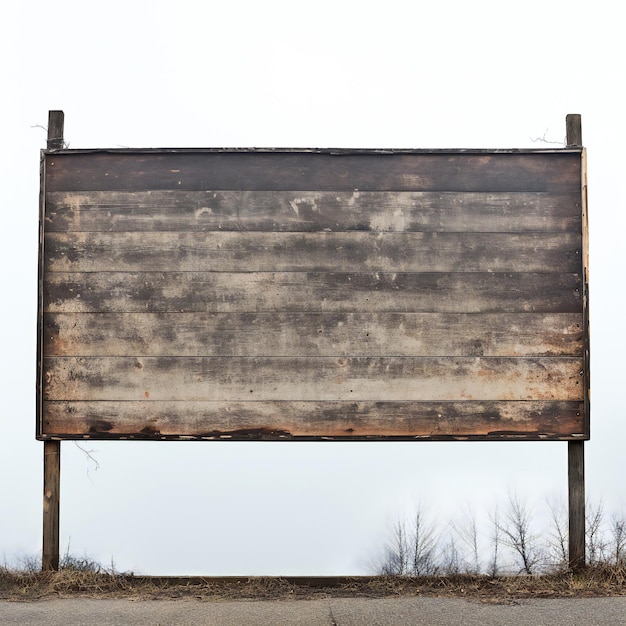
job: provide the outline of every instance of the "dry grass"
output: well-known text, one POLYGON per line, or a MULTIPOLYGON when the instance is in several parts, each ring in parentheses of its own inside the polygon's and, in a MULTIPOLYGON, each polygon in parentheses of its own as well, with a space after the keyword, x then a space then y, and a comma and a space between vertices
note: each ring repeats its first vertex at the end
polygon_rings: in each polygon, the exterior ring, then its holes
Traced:
POLYGON ((107 572, 97 567, 67 567, 58 572, 19 571, 6 567, 0 567, 0 600, 29 601, 54 598, 77 597, 152 599, 194 598, 209 601, 242 600, 273 600, 306 599, 325 597, 384 597, 407 596, 458 597, 487 602, 511 603, 523 598, 589 597, 626 595, 626 566, 591 567, 577 574, 567 572, 553 575, 500 577, 476 576, 423 577, 419 578, 399 577, 273 578, 221 578, 145 577, 107 572))

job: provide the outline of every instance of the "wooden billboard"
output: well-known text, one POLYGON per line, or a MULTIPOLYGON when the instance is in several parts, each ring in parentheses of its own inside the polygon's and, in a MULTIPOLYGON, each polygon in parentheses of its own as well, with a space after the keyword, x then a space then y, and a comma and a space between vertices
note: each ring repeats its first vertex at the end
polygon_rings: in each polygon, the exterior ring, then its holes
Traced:
POLYGON ((42 153, 40 324, 37 433, 39 439, 368 439, 585 440, 589 435, 585 166, 581 146, 556 150, 80 150, 48 149, 42 153))

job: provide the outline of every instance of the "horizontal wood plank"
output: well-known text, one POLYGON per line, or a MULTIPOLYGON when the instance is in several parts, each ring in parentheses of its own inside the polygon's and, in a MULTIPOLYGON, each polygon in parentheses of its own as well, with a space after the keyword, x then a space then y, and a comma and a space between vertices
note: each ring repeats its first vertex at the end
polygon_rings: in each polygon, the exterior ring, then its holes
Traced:
POLYGON ((214 401, 276 400, 297 401, 440 401, 485 400, 550 400, 583 401, 583 358, 567 357, 512 358, 362 357, 287 357, 281 358, 257 357, 229 358, 119 357, 46 357, 43 364, 46 386, 44 392, 44 400, 76 400, 135 401, 139 400, 214 401))
POLYGON ((579 187, 570 191, 557 193, 537 192, 477 192, 353 191, 290 190, 280 191, 213 190, 199 191, 100 191, 50 192, 46 193, 45 216, 45 232, 148 231, 252 231, 301 232, 350 230, 380 232, 535 232, 566 231, 581 232, 581 195, 579 187))
POLYGON ((135 232, 131 233, 47 233, 45 243, 47 272, 102 272, 167 271, 265 272, 271 271, 348 272, 378 271, 383 272, 539 272, 544 271, 573 273, 582 271, 581 250, 581 236, 570 233, 365 233, 359 232, 281 233, 217 232, 211 233, 135 232))
POLYGON ((172 437, 199 437, 221 439, 279 439, 295 437, 326 437, 348 438, 371 437, 464 437, 468 436, 548 439, 583 434, 584 405, 580 402, 532 401, 512 402, 286 402, 169 402, 165 401, 139 402, 82 402, 46 401, 45 406, 44 434, 99 438, 126 436, 163 438, 172 437))
POLYGON ((101 152, 49 154, 45 156, 46 191, 167 189, 198 190, 211 189, 292 190, 405 190, 428 191, 565 191, 580 190, 581 157, 580 151, 522 153, 518 152, 480 153, 459 152, 435 153, 345 154, 282 152, 265 153, 253 152, 151 152, 101 152))
POLYGON ((122 313, 96 314, 56 313, 44 317, 45 354, 49 356, 372 356, 580 356, 583 352, 582 313, 547 314, 535 313, 493 314, 338 313, 334 314, 308 313, 217 313, 122 313))
POLYGON ((451 312, 455 313, 494 312, 578 312, 581 308, 581 282, 579 274, 543 274, 455 273, 451 274, 315 273, 286 272, 248 273, 131 273, 97 273, 49 273, 44 292, 45 312, 259 312, 263 311, 284 312, 451 312))

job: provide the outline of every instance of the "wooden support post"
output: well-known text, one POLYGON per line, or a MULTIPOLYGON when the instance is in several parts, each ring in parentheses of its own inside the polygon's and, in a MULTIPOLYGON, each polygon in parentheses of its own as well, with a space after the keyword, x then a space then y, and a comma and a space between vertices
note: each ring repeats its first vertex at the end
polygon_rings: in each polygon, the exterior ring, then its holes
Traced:
POLYGON ((582 133, 581 114, 568 114, 566 117, 566 137, 567 147, 582 147, 582 133))
POLYGON ((60 545, 59 541, 60 499, 60 441, 44 441, 44 488, 43 511, 43 538, 42 571, 59 570, 59 563, 60 545))
POLYGON ((49 113, 47 141, 47 150, 59 150, 63 148, 64 144, 64 111, 52 110, 49 113))
MULTIPOLYGON (((44 441, 43 478, 43 532, 42 571, 59 570, 60 537, 60 441, 44 441)), ((63 149, 64 117, 64 111, 49 111, 47 146, 48 150, 63 149)))
POLYGON ((569 567, 574 570, 583 568, 585 564, 585 497, 584 464, 584 441, 568 441, 568 484, 569 514, 569 567))
MULTIPOLYGON (((571 569, 579 569, 585 566, 585 491, 584 468, 584 441, 568 441, 568 488, 569 510, 569 565, 571 569)), ((570 114, 566 116, 567 147, 582 147, 582 135, 581 114, 570 114)))

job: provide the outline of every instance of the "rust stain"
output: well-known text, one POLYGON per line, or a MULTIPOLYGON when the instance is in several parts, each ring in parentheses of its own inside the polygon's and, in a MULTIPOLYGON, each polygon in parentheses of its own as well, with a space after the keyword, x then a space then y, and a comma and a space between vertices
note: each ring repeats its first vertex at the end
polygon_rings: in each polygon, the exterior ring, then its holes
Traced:
POLYGON ((292 434, 288 431, 260 427, 262 428, 238 429, 227 431, 212 431, 204 433, 199 433, 196 437, 222 439, 252 439, 256 440, 284 438, 292 438, 292 434))
POLYGON ((140 434, 147 435, 161 435, 160 430, 155 427, 151 425, 146 425, 140 432, 140 434))
POLYGON ((113 430, 114 426, 111 422, 104 420, 97 420, 92 422, 89 428, 89 433, 105 433, 113 430))

